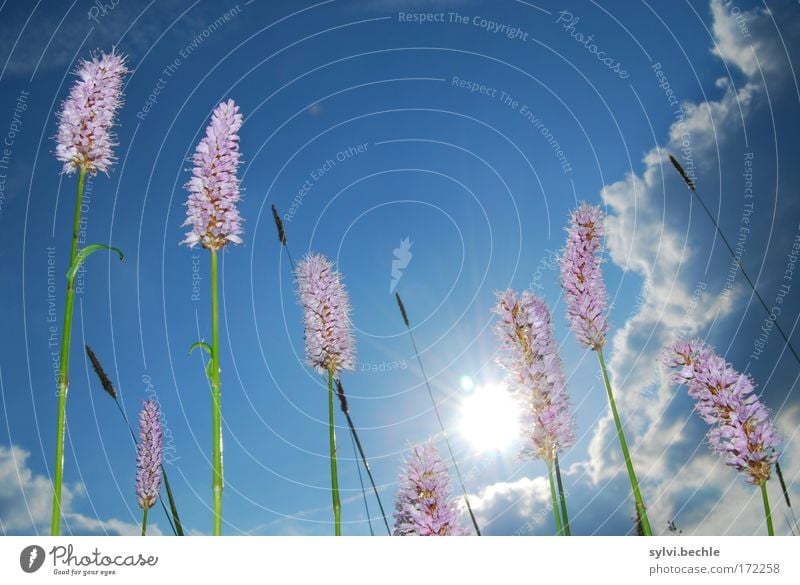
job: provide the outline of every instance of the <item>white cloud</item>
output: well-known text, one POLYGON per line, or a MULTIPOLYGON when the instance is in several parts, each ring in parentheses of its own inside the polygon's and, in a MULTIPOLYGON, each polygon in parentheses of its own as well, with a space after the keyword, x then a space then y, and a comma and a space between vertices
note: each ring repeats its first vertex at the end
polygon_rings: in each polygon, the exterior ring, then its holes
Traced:
MULTIPOLYGON (((552 508, 550 502, 550 492, 548 480, 542 477, 530 478, 524 477, 512 482, 498 482, 486 487, 478 494, 469 496, 471 506, 482 531, 488 534, 507 534, 524 535, 538 533, 552 533, 552 529, 548 521, 552 519, 552 508)), ((461 514, 464 526, 470 526, 467 514, 461 514)))
MULTIPOLYGON (((8 447, 0 444, 0 525, 4 534, 48 534, 51 516, 52 496, 52 484, 47 477, 34 473, 29 467, 27 461, 31 454, 15 445, 8 447)), ((81 484, 62 485, 62 507, 64 511, 64 529, 76 535, 85 534, 114 535, 140 535, 140 529, 138 525, 113 518, 105 520, 90 517, 73 510, 76 501, 86 494, 81 484)), ((148 535, 162 535, 161 531, 155 523, 149 523, 148 535)))
MULTIPOLYGON (((711 0, 711 11, 713 18, 712 31, 716 40, 712 52, 728 64, 734 66, 750 77, 759 77, 759 68, 766 73, 778 72, 783 67, 785 51, 779 37, 775 32, 775 25, 772 20, 773 12, 770 8, 757 6, 750 10, 743 10, 732 0, 711 0)), ((789 12, 787 21, 781 18, 781 14, 777 15, 776 22, 788 28, 785 33, 792 36, 796 34, 796 26, 792 24, 796 14, 789 12)), ((777 7, 778 12, 782 13, 785 7, 777 7)))

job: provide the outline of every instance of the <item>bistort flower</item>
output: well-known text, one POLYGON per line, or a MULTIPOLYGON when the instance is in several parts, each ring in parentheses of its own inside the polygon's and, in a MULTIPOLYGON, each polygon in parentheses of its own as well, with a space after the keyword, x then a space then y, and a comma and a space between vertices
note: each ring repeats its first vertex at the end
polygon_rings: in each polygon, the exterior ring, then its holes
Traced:
POLYGON ((116 145, 112 131, 117 111, 122 103, 123 76, 128 72, 124 56, 113 51, 94 58, 90 61, 82 61, 75 73, 79 78, 74 84, 58 115, 59 125, 56 137, 56 158, 64 163, 63 171, 69 175, 82 167, 87 173, 108 172, 114 160, 112 148, 116 145))
POLYGON ((726 464, 745 474, 747 483, 759 485, 768 480, 771 474, 771 467, 778 458, 780 439, 770 419, 768 410, 754 393, 754 385, 751 378, 738 372, 709 346, 698 339, 687 342, 678 340, 664 350, 663 364, 678 370, 671 379, 675 383, 688 385, 689 394, 696 402, 695 409, 711 428, 707 436, 713 450, 723 456, 726 464))
POLYGON ((607 308, 607 295, 600 268, 599 253, 604 232, 603 222, 604 216, 599 206, 593 206, 583 202, 571 215, 567 243, 563 252, 560 266, 562 287, 566 294, 568 320, 577 339, 582 346, 596 350, 605 346, 608 324, 605 312, 607 308))
POLYGON ((510 373, 511 385, 522 406, 522 428, 527 440, 522 454, 540 458, 552 463, 557 454, 572 445, 574 424, 571 414, 562 365, 553 335, 550 314, 545 302, 526 290, 517 297, 513 290, 508 290, 499 294, 494 312, 500 317, 495 330, 501 341, 501 352, 497 361, 510 373))
POLYGON ((139 440, 137 450, 136 494, 141 508, 147 510, 153 507, 159 498, 161 484, 163 453, 163 436, 160 417, 160 410, 157 402, 148 399, 143 405, 139 418, 139 440))
POLYGON ((350 370, 354 368, 355 353, 354 342, 351 331, 349 298, 342 282, 342 275, 333 269, 333 264, 320 254, 310 254, 299 262, 295 271, 298 285, 299 301, 304 311, 304 332, 307 363, 321 373, 329 371, 335 375, 342 370, 350 370))
POLYGON ((395 522, 394 536, 462 536, 470 533, 459 524, 460 513, 456 501, 450 499, 451 489, 448 471, 441 459, 435 446, 430 442, 414 446, 410 460, 406 461, 407 469, 400 477, 401 486, 396 497, 394 518, 395 522))
POLYGON ((243 118, 233 100, 219 104, 213 113, 211 121, 193 156, 192 177, 185 186, 189 193, 187 204, 187 217, 183 226, 192 226, 183 243, 193 247, 199 243, 211 250, 218 250, 230 242, 241 245, 242 221, 237 208, 240 192, 237 170, 240 164, 239 141, 238 131, 242 126, 243 118))

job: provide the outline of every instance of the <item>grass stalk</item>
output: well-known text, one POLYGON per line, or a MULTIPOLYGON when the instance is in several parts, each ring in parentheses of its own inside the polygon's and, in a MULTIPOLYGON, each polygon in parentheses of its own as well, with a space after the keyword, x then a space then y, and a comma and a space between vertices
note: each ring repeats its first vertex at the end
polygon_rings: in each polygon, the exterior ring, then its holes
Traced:
POLYGON ((467 491, 445 428, 439 412, 438 407, 425 371, 417 345, 414 338, 407 312, 399 294, 395 292, 396 300, 403 320, 406 326, 427 390, 436 417, 451 459, 455 473, 460 485, 468 512, 477 536, 481 536, 481 532, 474 513, 472 509, 467 491))
MULTIPOLYGON (((376 498, 384 524, 388 534, 391 535, 391 531, 381 499, 364 450, 349 412, 349 408, 341 381, 342 380, 336 379, 337 389, 337 393, 339 397, 341 410, 345 415, 347 422, 351 432, 351 436, 357 449, 376 498)), ((364 492, 362 483, 362 493, 364 492)))

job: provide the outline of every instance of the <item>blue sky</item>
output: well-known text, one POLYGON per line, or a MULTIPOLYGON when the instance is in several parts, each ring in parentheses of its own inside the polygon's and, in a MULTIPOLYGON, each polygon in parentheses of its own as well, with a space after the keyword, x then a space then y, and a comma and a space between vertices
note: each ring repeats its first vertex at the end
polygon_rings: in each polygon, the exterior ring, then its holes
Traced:
MULTIPOLYGON (((575 534, 627 534, 633 510, 593 353, 582 352, 568 329, 552 254, 563 246, 566 217, 580 199, 603 205, 609 214, 605 278, 613 302, 608 358, 655 531, 673 519, 686 534, 750 534, 764 532, 757 493, 707 451, 703 427, 683 389, 673 388, 658 363, 659 350, 677 334, 702 336, 755 378, 785 437, 785 472, 800 500, 798 367, 773 329, 758 360, 751 357, 766 316, 739 276, 726 286, 731 261, 708 221, 665 159, 672 152, 693 168, 700 193, 736 246, 742 233, 743 260, 770 307, 788 282, 779 322, 790 332, 798 321, 798 283, 783 279, 799 227, 797 155, 798 84, 791 65, 796 62, 800 23, 796 3, 697 1, 675 4, 565 2, 561 3, 383 0, 371 2, 165 2, 149 3, 0 3, 0 131, 9 142, 1 211, 0 281, 4 292, 0 442, 0 533, 46 532, 56 409, 48 319, 51 299, 60 325, 75 177, 64 176, 52 154, 58 107, 69 89, 76 60, 116 45, 130 59, 118 134, 117 163, 111 175, 93 178, 86 216, 87 242, 113 243, 128 255, 125 265, 97 255, 89 260, 76 306, 66 462, 67 530, 77 534, 134 533, 140 515, 133 496, 134 454, 126 431, 79 349, 92 344, 133 418, 143 398, 158 397, 169 429, 170 475, 185 525, 195 533, 210 533, 210 401, 200 355, 186 356, 191 342, 209 335, 208 254, 180 246, 190 156, 217 102, 233 97, 246 118, 241 132, 244 244, 223 254, 222 370, 226 484, 225 534, 330 534, 325 381, 304 365, 301 321, 289 268, 275 236, 270 204, 282 211, 293 256, 314 250, 335 258, 351 294, 359 367, 342 379, 386 507, 390 509, 403 457, 411 445, 432 437, 444 446, 391 291, 393 250, 409 237, 412 256, 396 287, 405 302, 478 516, 487 534, 552 534, 544 464, 517 459, 514 448, 479 452, 460 430, 464 375, 480 386, 501 382, 490 310, 497 289, 532 287, 550 303, 576 412, 578 442, 562 459, 575 534), (746 170, 752 171, 753 211, 744 222, 746 170), (55 297, 48 297, 48 255, 54 245, 55 297), (441 14, 440 21, 408 22, 407 14, 441 14)), ((369 534, 348 434, 343 426, 339 441, 345 534, 369 534)), ((771 481, 779 532, 788 533, 778 492, 771 481)), ((169 529, 160 512, 151 522, 163 533, 169 529)))

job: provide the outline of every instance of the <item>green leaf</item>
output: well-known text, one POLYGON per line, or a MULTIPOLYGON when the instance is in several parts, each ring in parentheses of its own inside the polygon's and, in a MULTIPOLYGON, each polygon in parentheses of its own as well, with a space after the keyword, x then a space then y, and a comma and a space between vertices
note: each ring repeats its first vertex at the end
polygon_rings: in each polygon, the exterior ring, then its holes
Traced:
POLYGON ((88 256, 99 250, 107 250, 116 252, 122 262, 126 261, 124 255, 118 248, 101 244, 91 244, 80 250, 77 255, 73 263, 70 267, 67 273, 67 278, 70 282, 74 279, 80 267, 85 261, 88 256))
POLYGON ((183 528, 180 520, 175 502, 166 471, 162 464, 162 470, 164 482, 168 498, 169 505, 171 512, 177 536, 184 536, 183 528))
POLYGON ((198 341, 191 345, 189 352, 190 355, 196 348, 200 348, 206 351, 210 358, 206 365, 206 374, 210 381, 212 378, 213 356, 213 351, 210 345, 203 341, 198 341))
POLYGON ((207 343, 203 341, 196 341, 189 349, 189 354, 191 354, 195 349, 200 348, 204 349, 209 356, 213 356, 213 352, 211 346, 207 343))

